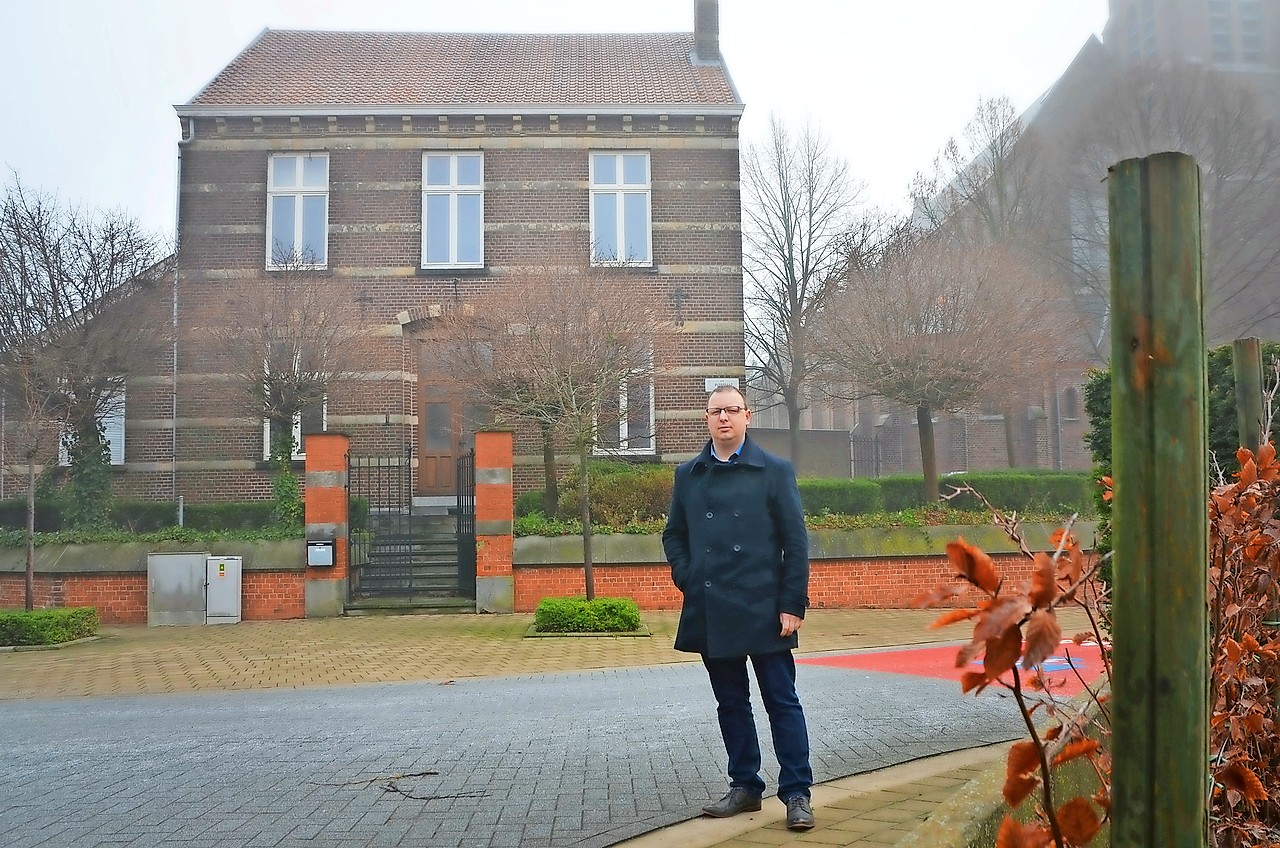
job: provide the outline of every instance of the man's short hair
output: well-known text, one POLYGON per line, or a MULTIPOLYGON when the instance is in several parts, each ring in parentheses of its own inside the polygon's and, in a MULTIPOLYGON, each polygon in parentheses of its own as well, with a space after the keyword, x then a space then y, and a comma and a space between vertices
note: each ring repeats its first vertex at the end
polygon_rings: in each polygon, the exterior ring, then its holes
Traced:
POLYGON ((731 383, 721 383, 712 388, 708 395, 708 400, 716 394, 732 391, 738 394, 742 400, 744 406, 747 406, 747 400, 744 393, 740 387, 731 383))

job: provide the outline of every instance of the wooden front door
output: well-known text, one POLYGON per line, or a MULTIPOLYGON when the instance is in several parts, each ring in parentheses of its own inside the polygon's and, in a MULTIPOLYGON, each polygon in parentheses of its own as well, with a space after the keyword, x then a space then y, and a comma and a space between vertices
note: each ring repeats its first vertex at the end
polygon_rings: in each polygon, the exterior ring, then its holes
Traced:
POLYGON ((474 447, 474 435, 476 430, 491 423, 491 417, 484 406, 468 402, 458 394, 456 387, 442 380, 439 365, 431 360, 431 344, 423 344, 418 379, 421 387, 421 406, 419 410, 419 430, 417 494, 421 496, 453 496, 456 492, 456 466, 458 458, 474 447))

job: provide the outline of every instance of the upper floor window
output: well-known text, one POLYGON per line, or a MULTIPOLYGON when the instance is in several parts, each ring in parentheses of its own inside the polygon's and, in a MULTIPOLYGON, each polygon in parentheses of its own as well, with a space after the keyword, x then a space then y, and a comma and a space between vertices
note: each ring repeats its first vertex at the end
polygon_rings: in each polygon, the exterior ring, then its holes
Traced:
POLYGON ((597 153, 590 154, 590 219, 592 263, 652 264, 650 214, 651 202, 650 160, 648 152, 597 153))
POLYGON ((268 173, 267 247, 269 268, 292 266, 326 267, 327 258, 328 155, 321 153, 277 154, 270 157, 268 173))
POLYGON ((422 240, 422 267, 479 267, 483 265, 483 159, 480 153, 427 153, 423 155, 422 240))

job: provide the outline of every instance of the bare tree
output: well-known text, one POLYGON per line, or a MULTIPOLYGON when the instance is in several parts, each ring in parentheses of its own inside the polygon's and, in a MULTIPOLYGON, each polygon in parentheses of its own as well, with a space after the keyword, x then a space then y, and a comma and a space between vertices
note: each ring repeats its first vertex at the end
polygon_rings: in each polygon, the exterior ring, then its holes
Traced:
POLYGON ((627 447, 626 440, 652 445, 654 434, 648 404, 653 375, 666 346, 658 340, 673 330, 654 297, 630 278, 617 276, 609 267, 529 269, 497 280, 480 294, 448 311, 430 327, 431 342, 462 393, 488 406, 499 421, 534 424, 544 434, 570 441, 578 457, 586 593, 588 600, 595 598, 588 461, 598 446, 627 447))
POLYGON ((847 163, 831 153, 826 139, 815 128, 807 126, 795 135, 775 116, 765 144, 747 147, 742 166, 744 258, 747 286, 745 297, 745 337, 749 361, 760 374, 760 391, 779 400, 787 409, 791 460, 798 465, 800 448, 799 433, 805 383, 826 365, 822 349, 816 342, 813 325, 837 287, 847 252, 848 224, 861 189, 850 177, 847 163))
MULTIPOLYGON (((1062 226, 1056 216, 1064 189, 1053 163, 1053 149, 1042 140, 1038 132, 1024 123, 1007 97, 982 100, 959 138, 950 139, 934 160, 930 174, 918 174, 910 188, 915 222, 937 238, 962 249, 995 247, 1020 256, 1020 261, 1046 278, 1055 276, 1064 294, 1073 290, 1070 279, 1053 260, 1054 228, 1062 226)), ((998 396, 990 398, 1002 411, 1007 464, 1013 468, 1020 464, 1016 426, 1022 393, 1034 390, 1028 379, 1039 375, 1041 367, 1011 371, 1002 379, 998 396)), ((1063 358, 1087 358, 1094 349, 1092 336, 1086 345, 1087 331, 1082 329, 1077 344, 1080 356, 1063 358)), ((1084 328, 1084 321, 1069 319, 1073 326, 1084 328)))
MULTIPOLYGON (((227 298, 225 320, 210 332, 235 378, 241 407, 248 416, 266 418, 270 457, 275 469, 276 500, 288 500, 297 489, 290 462, 298 446, 296 430, 307 413, 322 413, 333 386, 356 373, 369 335, 359 313, 352 285, 313 265, 307 258, 285 259, 273 270, 233 288, 227 298)), ((286 523, 298 520, 300 515, 279 515, 286 523)))
POLYGON ((1273 116, 1268 116, 1249 83, 1232 74, 1201 65, 1175 64, 1130 69, 1103 95, 1063 145, 1063 172, 1073 188, 1071 239, 1058 250, 1059 263, 1072 270, 1082 297, 1095 305, 1109 302, 1108 230, 1104 179, 1109 166, 1126 159, 1174 149, 1192 155, 1200 166, 1204 225, 1203 242, 1208 337, 1221 341, 1280 329, 1280 164, 1280 136, 1273 116))
MULTIPOLYGON (((167 336, 167 324, 155 325, 136 305, 170 270, 159 239, 144 233, 134 220, 119 212, 92 212, 60 204, 54 197, 26 190, 15 176, 0 200, 0 389, 19 411, 20 449, 28 469, 28 573, 30 578, 34 524, 34 476, 36 463, 53 456, 50 446, 63 437, 71 450, 73 479, 89 480, 82 466, 107 463, 99 421, 113 407, 128 377, 150 366, 167 336)), ((94 491, 82 492, 76 501, 101 519, 110 500, 109 480, 101 468, 94 491)))
POLYGON ((1073 331, 1061 308, 1060 290, 1017 254, 998 247, 959 247, 932 236, 903 238, 876 263, 853 267, 839 295, 829 305, 821 324, 823 342, 829 346, 836 369, 874 393, 916 409, 926 501, 938 498, 937 471, 932 422, 935 411, 959 411, 1019 369, 1056 361, 1062 354, 1065 335, 1073 331))
POLYGON ((959 138, 950 138, 935 158, 930 173, 916 175, 909 190, 917 225, 939 232, 950 241, 963 245, 1001 245, 1027 251, 1043 239, 1052 198, 1046 190, 1046 156, 1034 133, 1028 133, 1010 101, 1004 97, 981 100, 973 116, 959 138))

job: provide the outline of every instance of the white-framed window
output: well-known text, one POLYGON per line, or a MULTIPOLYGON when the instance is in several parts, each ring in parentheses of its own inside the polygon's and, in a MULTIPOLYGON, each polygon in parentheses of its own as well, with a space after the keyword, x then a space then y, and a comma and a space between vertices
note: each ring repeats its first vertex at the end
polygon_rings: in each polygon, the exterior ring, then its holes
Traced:
POLYGON ((328 155, 324 153, 273 154, 268 161, 266 243, 268 268, 305 265, 320 268, 327 267, 328 196, 328 155))
POLYGON ((650 159, 648 152, 594 152, 590 154, 590 222, 592 262, 601 264, 612 263, 647 266, 652 264, 650 159))
MULTIPOLYGON (((293 449, 292 460, 302 460, 306 458, 305 442, 307 433, 323 432, 327 425, 327 400, 305 407, 293 417, 292 431, 293 439, 293 449)), ((263 418, 263 460, 269 460, 271 456, 271 448, 279 426, 270 419, 263 418)))
POLYGON ((422 268, 483 267, 483 157, 481 153, 445 153, 427 152, 423 154, 422 231, 422 268))
POLYGON ((595 452, 603 454, 653 454, 655 450, 654 386, 652 367, 641 370, 621 383, 616 394, 605 399, 598 417, 597 447, 595 452))
MULTIPOLYGON (((125 461, 125 413, 126 391, 124 385, 108 395, 98 416, 98 421, 102 429, 104 441, 108 445, 111 466, 123 466, 125 461)), ((59 465, 66 466, 71 463, 65 440, 59 439, 59 465)))

